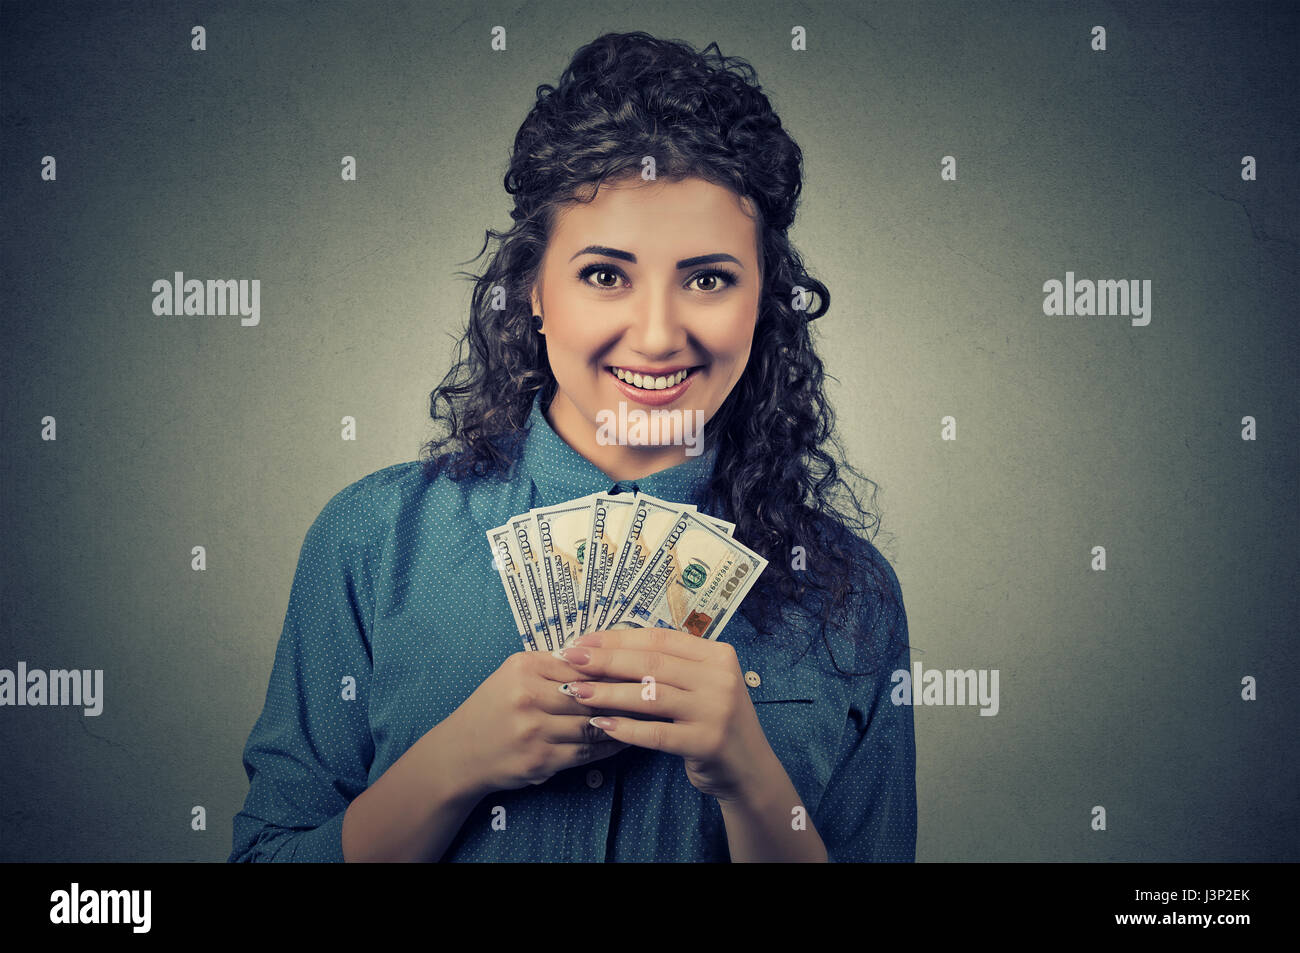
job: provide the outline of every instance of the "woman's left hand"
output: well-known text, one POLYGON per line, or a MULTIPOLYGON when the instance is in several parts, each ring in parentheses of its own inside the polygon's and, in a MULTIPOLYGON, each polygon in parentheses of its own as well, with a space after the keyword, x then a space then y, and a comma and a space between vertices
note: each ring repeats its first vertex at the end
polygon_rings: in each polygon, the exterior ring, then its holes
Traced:
POLYGON ((756 796, 778 762, 761 728, 733 646, 670 629, 639 628, 606 630, 583 635, 564 650, 563 659, 590 679, 561 686, 591 708, 632 712, 647 719, 612 717, 596 721, 612 739, 682 756, 690 782, 702 792, 726 801, 756 796), (587 660, 579 661, 583 649, 590 654, 587 660), (574 694, 574 690, 586 692, 585 698, 574 694))

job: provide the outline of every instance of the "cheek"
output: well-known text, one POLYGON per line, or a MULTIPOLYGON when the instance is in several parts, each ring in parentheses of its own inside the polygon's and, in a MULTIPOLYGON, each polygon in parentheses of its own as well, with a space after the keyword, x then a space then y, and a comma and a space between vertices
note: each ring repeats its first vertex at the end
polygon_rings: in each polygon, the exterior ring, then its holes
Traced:
POLYGON ((736 309, 714 315, 710 321, 708 335, 700 340, 717 356, 724 359, 743 360, 752 342, 755 323, 755 314, 746 307, 737 307, 736 309))
POLYGON ((547 343, 548 351, 553 360, 563 365, 576 367, 592 362, 595 356, 604 343, 597 335, 593 334, 593 328, 580 322, 566 322, 558 325, 548 333, 547 343))

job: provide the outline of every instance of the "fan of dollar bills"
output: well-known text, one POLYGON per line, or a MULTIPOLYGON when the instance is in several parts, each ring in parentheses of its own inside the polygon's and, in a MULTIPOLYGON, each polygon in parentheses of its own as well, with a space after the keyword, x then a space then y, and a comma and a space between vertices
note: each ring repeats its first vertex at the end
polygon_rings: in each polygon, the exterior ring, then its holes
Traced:
POLYGON ((640 493, 597 493, 556 505, 533 509, 486 533, 518 632, 526 650, 553 650, 584 633, 604 629, 651 627, 675 629, 715 640, 768 562, 731 537, 734 524, 700 513, 694 505, 673 503, 640 493))

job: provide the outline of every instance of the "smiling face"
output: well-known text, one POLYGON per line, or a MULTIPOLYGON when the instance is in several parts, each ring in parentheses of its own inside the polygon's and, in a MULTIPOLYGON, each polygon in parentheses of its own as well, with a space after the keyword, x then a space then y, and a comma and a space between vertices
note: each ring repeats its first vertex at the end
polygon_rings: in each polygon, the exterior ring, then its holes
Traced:
POLYGON ((616 480, 633 480, 686 460, 686 446, 668 443, 644 446, 601 443, 597 438, 604 412, 618 415, 620 401, 631 411, 679 410, 694 420, 698 409, 706 422, 712 419, 741 376, 749 357, 761 292, 756 223, 745 210, 751 206, 732 191, 697 178, 645 182, 636 178, 620 183, 605 182, 592 202, 566 205, 558 213, 532 294, 533 313, 543 315, 548 357, 558 388, 547 415, 552 426, 572 447, 616 480))

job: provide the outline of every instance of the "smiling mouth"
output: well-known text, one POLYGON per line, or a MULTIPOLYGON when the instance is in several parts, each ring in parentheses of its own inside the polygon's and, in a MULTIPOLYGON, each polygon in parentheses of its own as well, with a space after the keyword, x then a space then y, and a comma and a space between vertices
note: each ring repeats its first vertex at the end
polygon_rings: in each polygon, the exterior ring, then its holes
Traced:
POLYGON ((670 388, 679 384, 703 368, 703 365, 682 368, 674 372, 662 374, 641 373, 616 366, 610 365, 605 369, 628 385, 651 392, 670 388))

